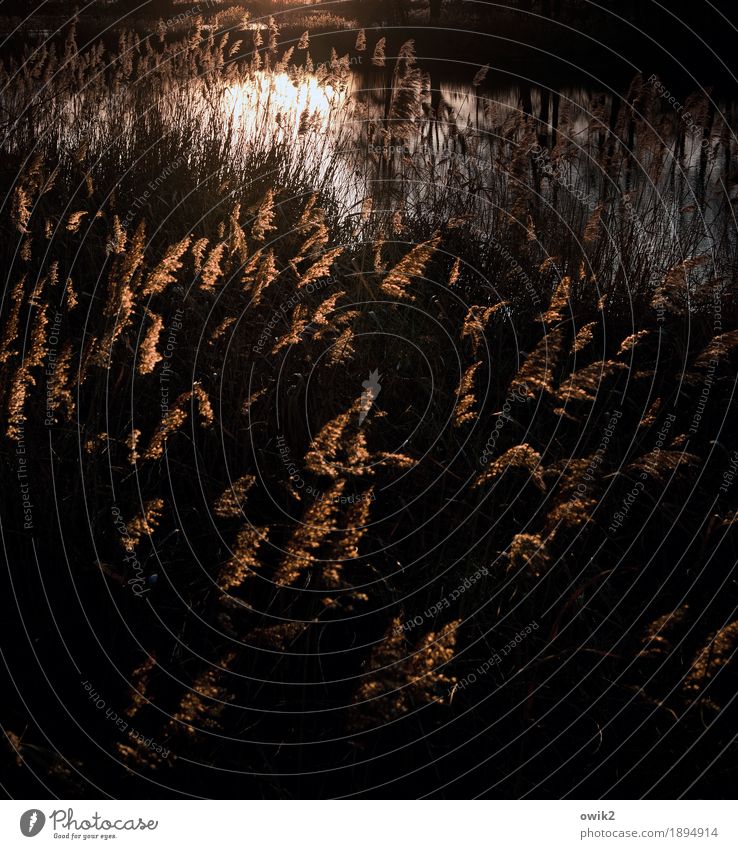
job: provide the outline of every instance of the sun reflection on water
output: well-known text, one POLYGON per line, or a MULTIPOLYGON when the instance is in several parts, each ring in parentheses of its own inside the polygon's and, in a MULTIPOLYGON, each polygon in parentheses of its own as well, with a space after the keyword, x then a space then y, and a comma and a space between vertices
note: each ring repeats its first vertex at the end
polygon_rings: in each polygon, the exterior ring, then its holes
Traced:
POLYGON ((228 117, 243 127, 251 123, 261 123, 266 114, 276 129, 297 131, 301 128, 326 129, 331 111, 337 107, 343 98, 343 93, 329 84, 322 83, 314 76, 305 76, 295 80, 286 72, 274 73, 258 73, 245 82, 227 86, 224 97, 224 109, 228 117))

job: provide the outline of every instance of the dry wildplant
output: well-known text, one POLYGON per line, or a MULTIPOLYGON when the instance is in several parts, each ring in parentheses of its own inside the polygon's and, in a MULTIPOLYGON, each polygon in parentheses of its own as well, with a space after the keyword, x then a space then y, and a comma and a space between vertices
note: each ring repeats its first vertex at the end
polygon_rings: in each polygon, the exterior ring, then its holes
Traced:
POLYGON ((409 644, 403 634, 402 621, 396 617, 390 624, 383 639, 373 651, 369 660, 367 679, 359 687, 354 696, 357 712, 354 717, 354 725, 359 728, 393 720, 417 707, 434 702, 442 704, 448 702, 457 677, 449 674, 446 668, 453 658, 459 621, 452 621, 438 631, 429 631, 414 646, 409 644))
POLYGON ((440 242, 440 236, 436 235, 430 239, 416 246, 407 254, 397 264, 384 278, 380 287, 383 293, 391 297, 401 299, 414 300, 414 296, 407 291, 410 287, 414 278, 422 277, 440 242))
MULTIPOLYGON (((523 92, 523 104, 489 96, 490 65, 481 66, 461 96, 425 72, 411 42, 397 46, 391 31, 371 48, 357 23, 356 50, 369 55, 378 86, 355 86, 349 63, 350 32, 320 62, 317 20, 345 28, 326 13, 285 14, 285 49, 275 18, 242 32, 241 11, 218 10, 218 35, 203 18, 141 38, 132 32, 80 47, 73 32, 0 64, 5 295, 0 307, 0 387, 5 461, 26 457, 33 471, 34 561, 24 532, 4 536, 19 598, 33 586, 36 563, 50 600, 71 598, 57 556, 64 550, 82 599, 98 598, 100 571, 150 653, 144 662, 115 616, 97 632, 122 637, 114 655, 130 684, 125 711, 153 739, 182 749, 169 760, 111 726, 100 733, 138 789, 165 765, 193 777, 204 762, 219 793, 244 762, 220 738, 280 740, 268 771, 284 796, 296 788, 295 766, 327 776, 322 752, 347 763, 346 726, 371 753, 361 770, 376 770, 374 754, 416 722, 424 740, 453 741, 439 704, 457 718, 461 639, 491 635, 504 615, 552 626, 545 656, 515 672, 498 691, 491 676, 480 690, 479 720, 512 735, 539 728, 590 757, 566 717, 587 715, 606 741, 613 715, 626 724, 632 699, 646 699, 660 739, 693 741, 702 732, 685 705, 721 710, 738 632, 722 582, 738 524, 734 435, 726 426, 735 369, 735 240, 711 188, 729 185, 736 144, 701 96, 690 105, 707 130, 706 177, 692 164, 683 120, 660 112, 642 78, 621 105, 590 93, 582 104, 562 92, 523 92), (128 603, 123 562, 148 555, 148 536, 164 579, 146 581, 148 604, 128 603), (284 393, 295 471, 286 472, 270 447, 284 393), (607 527, 636 481, 645 485, 639 512, 651 511, 647 534, 634 516, 613 530, 607 527), (421 350, 434 377, 431 402, 421 416, 427 384, 403 358, 398 337, 421 350), (88 520, 108 514, 112 491, 127 522, 90 539, 88 520), (356 390, 369 368, 387 378, 380 403, 356 390), (563 656, 587 686, 576 689, 546 667, 563 656), (470 559, 491 566, 486 582, 471 582, 470 559), (169 315, 186 306, 187 322, 168 336, 169 315), (439 609, 449 614, 406 617, 405 607, 439 609), (271 703, 274 678, 290 682, 271 703), (147 205, 139 204, 142 186, 153 186, 147 205)), ((41 753, 40 737, 8 699, 10 767, 31 762, 59 797, 84 797, 57 756, 41 753)), ((16 528, 20 498, 3 503, 3 526, 16 528)), ((111 700, 122 682, 98 672, 111 700)), ((29 623, 44 610, 35 593, 29 623)), ((65 640, 78 632, 63 618, 65 640)))

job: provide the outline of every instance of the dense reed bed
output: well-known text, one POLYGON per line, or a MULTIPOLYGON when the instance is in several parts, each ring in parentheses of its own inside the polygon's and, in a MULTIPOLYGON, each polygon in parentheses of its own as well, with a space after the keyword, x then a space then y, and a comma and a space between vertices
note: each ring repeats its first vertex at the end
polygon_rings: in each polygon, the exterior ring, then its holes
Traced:
POLYGON ((638 78, 623 99, 523 92, 520 103, 503 103, 478 71, 455 105, 417 62, 412 47, 358 33, 352 53, 313 63, 309 34, 286 46, 271 20, 264 31, 192 31, 182 40, 121 34, 117 48, 78 47, 71 29, 65 44, 32 47, 2 68, 2 343, 0 367, 4 485, 2 539, 11 587, 3 596, 3 627, 14 648, 0 720, 7 737, 1 772, 17 796, 237 796, 436 795, 546 796, 717 795, 735 776, 733 725, 738 439, 734 425, 736 360, 735 237, 730 191, 736 145, 731 125, 705 94, 690 101, 698 134, 665 107, 652 82, 638 78))

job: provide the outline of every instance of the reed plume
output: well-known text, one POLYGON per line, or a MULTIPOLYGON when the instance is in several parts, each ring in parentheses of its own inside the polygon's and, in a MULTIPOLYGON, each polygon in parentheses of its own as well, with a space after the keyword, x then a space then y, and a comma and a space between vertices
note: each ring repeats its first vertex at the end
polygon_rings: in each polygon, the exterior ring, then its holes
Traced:
POLYGON ((484 82, 486 78, 490 68, 489 63, 479 68, 474 77, 472 81, 472 85, 476 88, 484 82))
POLYGON ((455 391, 458 400, 454 408, 454 415, 453 426, 459 427, 477 417, 477 412, 472 412, 472 408, 476 402, 476 397, 473 391, 475 374, 483 362, 480 361, 467 368, 462 377, 459 385, 455 391))
POLYGON ((692 696, 702 693, 710 683, 734 658, 738 641, 738 619, 711 634, 705 645, 693 659, 690 670, 685 677, 683 684, 683 689, 692 696))
POLYGON ((552 393, 554 389, 554 372, 563 346, 564 332, 562 328, 556 328, 546 333, 526 359, 511 384, 511 391, 521 394, 527 397, 535 397, 535 390, 552 393))
POLYGON ((386 38, 382 37, 377 42, 374 49, 372 59, 372 64, 377 67, 385 67, 385 52, 386 38))
POLYGON ((569 302, 571 287, 571 281, 570 277, 566 276, 559 281, 553 295, 547 311, 543 315, 542 320, 547 323, 552 323, 561 321, 563 317, 563 311, 569 302))
POLYGON ((150 324, 142 341, 138 351, 138 373, 142 375, 149 374, 153 372, 158 362, 162 361, 162 356, 158 353, 157 347, 160 335, 163 328, 163 323, 161 317, 154 313, 149 312, 150 324))
POLYGON ((662 483, 682 466, 697 466, 701 459, 695 455, 681 451, 674 451, 657 448, 652 451, 646 453, 627 465, 626 470, 632 472, 640 472, 652 477, 655 481, 662 483))
POLYGON ((131 672, 131 688, 130 695, 131 703, 125 711, 125 715, 130 718, 134 717, 146 706, 150 703, 146 695, 149 687, 150 679, 151 675, 157 664, 154 656, 150 655, 131 672))
POLYGON ((202 269, 202 262, 209 240, 204 237, 197 240, 192 244, 191 253, 196 274, 200 273, 202 269))
POLYGON ((485 331, 493 315, 506 306, 506 302, 502 301, 489 307, 474 305, 470 307, 464 320, 460 334, 462 339, 469 338, 471 342, 473 356, 477 356, 479 348, 484 338, 485 331))
POLYGON ((461 260, 458 256, 454 262, 450 271, 448 281, 448 286, 453 287, 458 281, 460 274, 460 268, 461 260))
POLYGON ((526 569, 535 577, 541 577, 547 569, 551 558, 547 548, 548 540, 537 534, 519 533, 514 535, 507 549, 508 568, 516 573, 526 569))
POLYGON ((145 297, 161 294, 170 284, 176 282, 176 275, 182 266, 182 257, 191 245, 192 237, 188 235, 179 242, 172 245, 167 249, 161 261, 146 278, 140 293, 145 297))
POLYGON ((246 495, 256 482, 256 478, 251 475, 245 475, 235 481, 230 485, 226 489, 216 501, 213 507, 213 512, 221 518, 232 518, 241 515, 246 495))
MULTIPOLYGON (((347 327, 341 333, 339 337, 332 346, 329 354, 328 361, 331 366, 335 366, 349 361, 353 358, 355 351, 352 343, 354 334, 351 328, 347 327)), ((344 319, 348 314, 344 313, 344 319)))
POLYGON ((218 718, 226 704, 227 692, 222 684, 224 674, 235 658, 233 652, 228 652, 218 660, 215 668, 208 668, 197 677, 188 691, 181 699, 168 724, 171 733, 182 733, 193 738, 199 729, 196 724, 203 728, 218 729, 218 718))
POLYGON ((268 233, 276 229, 276 225, 273 223, 275 218, 273 189, 269 188, 266 193, 258 209, 251 231, 252 238, 256 241, 263 241, 268 233))
POLYGON ((473 486, 477 487, 502 475, 509 470, 522 471, 526 472, 535 485, 542 491, 547 490, 543 472, 542 459, 540 454, 528 444, 520 444, 509 449, 497 459, 492 461, 484 471, 474 481, 473 486))
POLYGON ((78 232, 84 218, 89 212, 82 210, 72 213, 68 218, 66 226, 66 230, 71 233, 75 233, 78 232))
POLYGON ((213 291, 216 282, 219 280, 223 273, 221 265, 226 246, 225 242, 221 241, 212 248, 202 268, 200 275, 200 287, 207 291, 213 291))
POLYGON ((581 327, 576 334, 572 347, 572 353, 579 353, 592 342, 594 328, 596 327, 597 323, 593 321, 586 324, 581 327))
POLYGON ((154 433, 146 450, 142 457, 147 460, 156 460, 162 457, 167 440, 181 428, 188 418, 187 403, 193 400, 197 400, 200 419, 203 426, 208 427, 214 423, 214 413, 207 394, 197 383, 191 391, 187 391, 181 394, 170 409, 166 410, 159 425, 154 433))
POLYGON ((242 526, 237 535, 232 555, 226 563, 221 567, 217 580, 218 587, 225 593, 243 585, 246 578, 260 567, 260 562, 258 558, 258 550, 267 539, 269 531, 269 527, 256 527, 247 522, 242 526))
POLYGON ((342 254, 344 249, 340 246, 324 253, 322 257, 311 266, 302 274, 298 283, 298 288, 302 288, 315 281, 324 277, 329 276, 331 267, 337 258, 342 254))
POLYGON ((415 300, 407 291, 414 278, 423 276, 427 265, 433 256, 440 242, 440 236, 437 234, 427 241, 417 245, 397 263, 395 267, 386 275, 380 286, 383 293, 394 298, 410 300, 415 300))
POLYGON ((42 304, 39 308, 32 328, 29 348, 11 380, 7 408, 7 419, 8 423, 6 433, 10 439, 17 440, 22 438, 24 424, 26 420, 25 408, 30 389, 35 386, 37 381, 33 371, 42 366, 47 351, 46 338, 46 326, 48 321, 46 304, 42 304))
POLYGON ((559 398, 567 401, 572 400, 594 402, 604 380, 616 373, 628 367, 624 364, 613 360, 602 360, 591 364, 569 375, 568 380, 562 381, 559 391, 559 398))
POLYGON ((27 277, 23 275, 14 286, 10 294, 10 300, 11 304, 9 313, 5 321, 0 346, 0 363, 7 362, 11 357, 18 356, 18 354, 13 347, 18 338, 18 331, 20 312, 22 307, 27 277))
POLYGON ((694 366, 701 367, 708 366, 714 360, 723 361, 738 344, 738 330, 733 330, 714 336, 710 342, 697 356, 694 361, 694 366))
POLYGON ((353 700, 358 709, 354 719, 354 727, 364 728, 392 720, 424 704, 448 702, 452 690, 457 681, 456 677, 447 673, 446 668, 454 656, 459 620, 452 621, 438 631, 432 631, 423 636, 411 650, 407 646, 400 618, 393 618, 383 638, 371 654, 368 663, 369 676, 357 689, 353 700))
POLYGON ((67 420, 71 420, 75 407, 74 395, 70 383, 70 370, 74 352, 71 342, 67 341, 53 363, 53 368, 47 367, 47 414, 56 414, 64 405, 67 420))
POLYGON ((649 657, 669 655, 672 650, 671 632, 677 627, 683 623, 689 611, 689 605, 685 604, 675 610, 661 616, 649 624, 642 639, 643 646, 638 655, 642 657, 649 657))
POLYGON ((160 498, 155 498, 147 501, 144 505, 142 511, 132 518, 126 525, 126 533, 120 536, 120 543, 124 550, 130 554, 134 553, 144 536, 151 537, 159 523, 164 506, 164 501, 160 498))
POLYGON ((621 355, 633 349, 641 340, 650 335, 650 330, 642 330, 625 338, 621 343, 616 354, 621 355))
POLYGON ((30 220, 32 207, 30 197, 23 185, 18 185, 14 192, 11 214, 11 218, 16 228, 21 234, 25 234, 29 232, 28 227, 30 220))
POLYGON ((289 585, 294 583, 304 570, 316 562, 315 552, 337 527, 336 520, 339 500, 345 486, 346 480, 336 480, 327 491, 306 509, 297 527, 293 532, 286 546, 285 555, 275 573, 274 580, 278 585, 289 585))
POLYGON ((278 353, 282 348, 299 344, 306 329, 308 324, 308 309, 307 305, 302 303, 296 305, 292 313, 290 326, 287 331, 276 341, 271 351, 272 355, 278 353))
POLYGON ((358 545, 368 530, 368 522, 374 495, 374 487, 370 486, 367 490, 360 493, 356 501, 349 507, 343 527, 337 532, 338 538, 331 548, 330 559, 339 563, 357 559, 360 555, 358 545))

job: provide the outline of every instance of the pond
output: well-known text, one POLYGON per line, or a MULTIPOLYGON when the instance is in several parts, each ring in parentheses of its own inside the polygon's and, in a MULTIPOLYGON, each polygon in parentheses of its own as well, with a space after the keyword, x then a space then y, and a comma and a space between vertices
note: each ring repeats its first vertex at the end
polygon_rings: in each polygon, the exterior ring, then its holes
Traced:
POLYGON ((667 266, 686 254, 717 253, 720 240, 734 241, 729 215, 732 193, 729 184, 736 143, 723 116, 730 113, 731 104, 711 104, 707 96, 694 96, 674 108, 657 81, 639 81, 623 96, 576 86, 552 90, 481 79, 475 84, 432 78, 410 61, 404 69, 380 69, 362 73, 340 66, 314 74, 299 72, 260 73, 223 91, 222 118, 230 127, 236 148, 248 148, 268 137, 288 147, 294 166, 307 164, 317 186, 329 180, 342 215, 364 233, 394 224, 399 235, 404 223, 420 220, 438 225, 458 218, 474 223, 466 232, 482 240, 498 226, 501 212, 532 233, 532 206, 571 228, 584 219, 598 219, 611 228, 630 227, 639 251, 659 256, 667 266))
MULTIPOLYGON (((676 101, 657 79, 637 79, 625 93, 597 89, 575 77, 550 88, 510 78, 483 67, 469 80, 426 71, 407 44, 387 67, 355 67, 345 55, 316 67, 277 62, 272 68, 229 66, 225 71, 195 75, 173 71, 153 86, 144 74, 134 87, 116 88, 104 95, 82 90, 43 112, 33 133, 69 152, 84 144, 100 149, 119 148, 119 159, 138 163, 143 155, 155 157, 164 140, 195 126, 199 135, 188 146, 190 162, 214 145, 247 180, 259 162, 273 168, 273 180, 330 192, 335 213, 359 238, 391 233, 398 237, 420 222, 425 230, 463 222, 466 236, 484 245, 501 228, 514 227, 540 248, 540 262, 555 253, 556 243, 598 226, 666 269, 687 257, 728 255, 735 243, 730 204, 735 201, 734 164, 737 144, 730 128, 733 103, 713 102, 705 92, 676 101)), ((617 275, 623 246, 613 248, 612 275, 617 275)))

